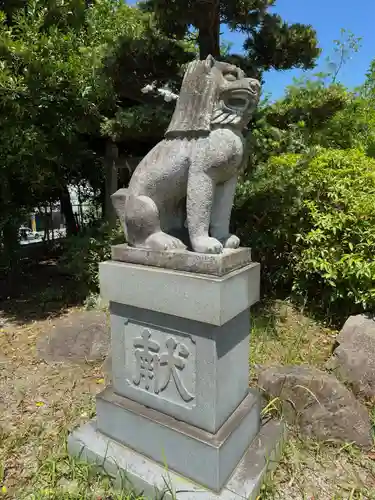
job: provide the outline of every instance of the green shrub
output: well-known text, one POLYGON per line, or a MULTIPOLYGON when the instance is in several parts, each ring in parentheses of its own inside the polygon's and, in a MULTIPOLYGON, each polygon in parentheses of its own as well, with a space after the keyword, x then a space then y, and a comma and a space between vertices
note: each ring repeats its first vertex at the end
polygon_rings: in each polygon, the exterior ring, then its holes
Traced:
POLYGON ((283 155, 273 158, 265 165, 258 168, 249 180, 239 184, 234 211, 234 223, 243 243, 253 247, 254 257, 263 264, 265 285, 270 291, 282 288, 288 293, 292 292, 309 305, 319 306, 320 310, 331 317, 344 318, 350 314, 362 311, 375 311, 375 161, 358 150, 328 150, 319 148, 309 154, 301 155, 283 155))
POLYGON ((72 236, 65 241, 63 250, 59 262, 59 266, 62 272, 69 274, 78 282, 78 287, 85 293, 95 293, 99 291, 99 284, 98 267, 100 262, 111 258, 111 245, 124 242, 124 235, 119 225, 114 229, 111 230, 105 223, 99 227, 91 227, 76 236, 72 236))

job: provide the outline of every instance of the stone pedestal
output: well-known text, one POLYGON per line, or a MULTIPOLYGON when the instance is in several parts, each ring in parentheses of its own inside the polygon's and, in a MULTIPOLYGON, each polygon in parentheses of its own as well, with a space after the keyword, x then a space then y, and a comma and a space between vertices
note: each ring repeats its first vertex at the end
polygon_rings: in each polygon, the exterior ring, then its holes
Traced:
POLYGON ((110 303, 112 358, 112 385, 97 396, 97 419, 69 436, 69 449, 99 463, 119 464, 116 473, 126 472, 126 477, 147 491, 162 484, 166 475, 175 482, 181 480, 193 496, 180 496, 176 498, 195 498, 194 492, 200 491, 199 498, 247 498, 255 492, 269 464, 268 460, 275 451, 280 437, 280 424, 269 424, 268 436, 262 433, 259 395, 248 389, 249 325, 249 307, 259 299, 259 265, 251 262, 249 249, 229 251, 216 257, 182 252, 166 255, 121 246, 113 249, 113 260, 100 265, 100 283, 102 296, 110 303), (114 456, 103 455, 104 443, 114 456), (162 267, 163 260, 168 259, 167 269, 162 267), (135 264, 142 258, 147 265, 135 264), (190 265, 195 272, 187 271, 190 265), (242 477, 242 482, 232 478, 242 477))

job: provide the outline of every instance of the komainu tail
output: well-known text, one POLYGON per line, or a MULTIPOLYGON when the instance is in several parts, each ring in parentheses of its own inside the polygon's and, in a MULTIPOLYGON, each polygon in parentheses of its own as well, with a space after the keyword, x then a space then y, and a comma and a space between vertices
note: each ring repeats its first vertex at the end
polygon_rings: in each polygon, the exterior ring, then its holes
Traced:
POLYGON ((128 189, 123 188, 118 190, 113 194, 111 196, 112 203, 116 212, 116 213, 119 218, 124 231, 126 240, 128 240, 128 236, 127 232, 125 212, 126 208, 126 202, 128 195, 128 189))

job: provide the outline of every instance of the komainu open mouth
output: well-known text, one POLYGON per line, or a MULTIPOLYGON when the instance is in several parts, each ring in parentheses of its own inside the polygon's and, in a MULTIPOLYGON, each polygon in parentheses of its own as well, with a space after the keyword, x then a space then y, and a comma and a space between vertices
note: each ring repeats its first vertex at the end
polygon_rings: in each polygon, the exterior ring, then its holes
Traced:
POLYGON ((247 108, 251 99, 251 95, 250 92, 243 90, 236 91, 232 91, 224 100, 225 106, 230 110, 237 112, 244 112, 247 108))

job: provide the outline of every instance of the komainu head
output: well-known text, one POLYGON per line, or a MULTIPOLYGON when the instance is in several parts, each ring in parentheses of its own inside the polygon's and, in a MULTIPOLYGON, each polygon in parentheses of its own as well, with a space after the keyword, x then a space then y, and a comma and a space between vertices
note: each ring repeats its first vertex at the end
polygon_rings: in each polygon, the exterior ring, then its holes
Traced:
POLYGON ((258 103, 260 94, 260 84, 258 80, 246 77, 243 71, 236 66, 224 62, 216 61, 212 56, 208 56, 206 60, 201 61, 197 60, 190 63, 185 73, 176 107, 165 137, 197 135, 207 135, 214 128, 222 126, 229 126, 241 129, 246 127, 258 103))

